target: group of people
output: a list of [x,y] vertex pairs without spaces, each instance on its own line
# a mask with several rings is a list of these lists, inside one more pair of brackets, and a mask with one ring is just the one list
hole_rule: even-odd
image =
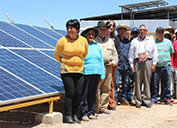
[[[118,91],[120,80],[121,82],[121,98],[120,105],[131,105],[134,95],[135,105],[138,109],[143,105],[148,108],[157,103],[160,96],[161,102],[171,105],[171,71],[173,72],[174,84],[176,87],[177,59],[177,41],[174,36],[170,35],[171,39],[175,40],[173,43],[164,36],[166,28],[158,27],[156,30],[156,38],[155,40],[147,36],[147,27],[143,24],[138,27],[130,28],[124,24],[119,24],[117,27],[113,20],[108,20],[107,22],[99,21],[95,27],[87,27],[79,36],[80,24],[77,19],[73,19],[66,22],[67,35],[60,38],[56,45],[54,56],[60,63],[60,71],[65,90],[64,109],[64,122],[73,124],[76,123],[81,123],[79,116],[81,116],[81,120],[87,121],[90,119],[97,118],[99,113],[110,114],[111,110],[115,110],[118,102]],[[130,40],[126,37],[127,31],[131,31],[131,38]],[[159,96],[159,83],[161,79],[161,92]],[[135,94],[133,94],[134,84],[135,82]],[[177,34],[176,30],[173,34]],[[78,111],[80,107],[80,113]],[[118,34],[116,35],[115,30]]]

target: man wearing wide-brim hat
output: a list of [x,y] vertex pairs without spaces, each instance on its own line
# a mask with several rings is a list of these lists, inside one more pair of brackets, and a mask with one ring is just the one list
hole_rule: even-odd
[[122,23],[123,24],[119,24],[118,27],[117,25],[115,29],[117,30],[121,28],[124,28],[128,31],[130,31],[132,28],[128,26],[126,26],[126,25]]
[[133,83],[131,86],[130,82],[130,78],[131,70],[128,59],[129,57],[129,49],[131,41],[127,38],[126,37],[127,31],[129,31],[132,29],[124,24],[120,24],[116,27],[118,34],[119,35],[117,35],[120,41],[120,51],[121,49],[119,56],[118,66],[116,71],[115,86],[115,99],[117,98],[116,95],[117,91],[116,91],[119,85],[119,79],[121,75],[122,77],[122,90],[121,101],[121,105],[128,105],[132,103],[133,93]]

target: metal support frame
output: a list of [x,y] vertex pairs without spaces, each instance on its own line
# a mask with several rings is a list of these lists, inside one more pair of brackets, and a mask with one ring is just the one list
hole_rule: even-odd
[[11,105],[3,107],[0,107],[0,112],[6,111],[14,109],[16,109],[20,108],[34,105],[43,103],[48,102],[49,102],[49,114],[52,114],[53,112],[53,103],[54,105],[53,101],[59,100],[62,99],[62,96],[55,96],[57,97],[52,97],[40,99],[36,100],[23,103],[15,104],[16,105]]

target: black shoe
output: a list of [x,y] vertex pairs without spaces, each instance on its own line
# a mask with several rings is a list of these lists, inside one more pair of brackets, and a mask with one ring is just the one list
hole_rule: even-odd
[[64,124],[65,123],[74,124],[75,123],[72,118],[72,116],[65,116]]
[[77,115],[73,115],[73,121],[77,123],[81,123],[82,122],[78,119]]
[[151,108],[151,104],[147,104],[145,105],[147,108]]
[[108,106],[108,110],[112,110],[115,111],[116,109],[116,107],[109,108]]
[[136,104],[136,108],[141,108],[141,105]]

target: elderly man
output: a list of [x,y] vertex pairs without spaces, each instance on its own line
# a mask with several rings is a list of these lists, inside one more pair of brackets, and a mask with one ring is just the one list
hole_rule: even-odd
[[108,30],[107,29],[106,23],[104,21],[100,21],[97,23],[97,27],[99,31],[99,35],[95,38],[95,42],[96,42],[100,45],[102,52],[103,57],[105,66],[105,80],[100,82],[97,89],[97,95],[95,107],[95,112],[100,113],[110,114],[110,110],[109,112],[107,109],[109,102],[109,96],[111,89],[112,72],[113,66],[117,65],[118,61],[118,56],[113,40],[106,35]]
[[153,105],[157,102],[159,94],[159,83],[161,79],[161,93],[160,97],[161,101],[166,103],[168,105],[172,105],[171,100],[171,56],[174,52],[173,46],[169,39],[164,38],[164,28],[160,27],[159,26],[156,30],[156,36],[157,38],[155,40],[157,46],[158,54],[159,55],[158,58],[159,62],[157,62],[156,69],[152,76],[151,81],[151,104]]
[[[132,73],[134,74],[135,86],[135,97],[136,107],[139,108],[141,107],[142,103],[148,108],[152,107],[151,106],[150,101],[151,103],[150,90],[150,83],[152,72],[154,72],[156,67],[156,64],[158,60],[158,54],[156,45],[154,40],[145,35],[147,34],[147,29],[145,25],[140,25],[139,28],[139,36],[136,38],[132,40],[129,52],[129,61],[131,68]],[[142,89],[142,83],[144,83],[143,94],[143,99],[142,96],[141,91]]]
[[128,105],[132,102],[133,94],[133,85],[134,84],[130,85],[130,74],[131,70],[128,59],[129,57],[129,52],[130,44],[131,44],[130,40],[126,38],[127,31],[129,31],[132,29],[124,24],[119,24],[116,28],[118,33],[118,37],[120,41],[120,50],[118,65],[116,73],[115,86],[115,100],[117,97],[117,89],[119,85],[119,78],[121,75],[122,79],[122,92],[121,101],[121,105]]

